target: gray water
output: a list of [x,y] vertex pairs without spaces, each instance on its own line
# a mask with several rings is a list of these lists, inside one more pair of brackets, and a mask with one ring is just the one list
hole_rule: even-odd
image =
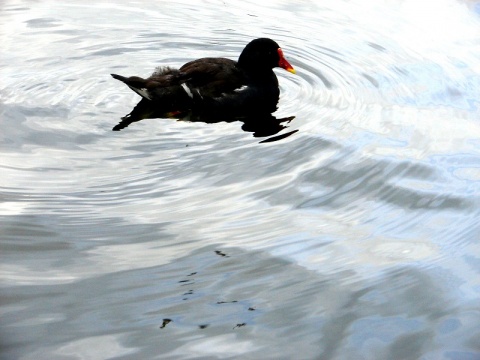
[[[1,101],[0,216],[0,350],[3,359],[480,359],[480,1],[351,0],[253,2],[249,1],[114,1],[110,2],[7,0],[0,5],[0,97]],[[282,93],[276,118],[295,117],[273,136],[292,135],[266,143],[237,122],[212,124],[164,119],[145,119],[117,132],[110,131],[140,98],[108,74],[147,75],[158,65],[177,66],[203,56],[223,56],[235,59],[251,38],[269,36],[278,42],[298,74],[277,70]]]

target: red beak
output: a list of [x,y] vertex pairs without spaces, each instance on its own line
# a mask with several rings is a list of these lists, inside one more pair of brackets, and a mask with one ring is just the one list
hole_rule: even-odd
[[277,48],[279,49],[277,51],[280,58],[278,65],[280,67],[294,74],[296,73],[295,69],[292,66],[285,58],[283,54],[283,52],[281,48]]

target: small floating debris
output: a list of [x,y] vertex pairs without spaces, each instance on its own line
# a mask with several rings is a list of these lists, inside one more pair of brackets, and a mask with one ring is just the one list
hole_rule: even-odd
[[160,329],[162,329],[166,327],[166,325],[173,321],[173,320],[166,318],[164,320],[163,318],[162,326],[161,324]]
[[239,323],[241,324],[237,324],[234,328],[233,326],[233,329],[238,328],[245,326],[246,326],[246,323]]
[[220,256],[225,257],[229,257],[229,256],[221,251],[217,250],[215,250],[215,253]]

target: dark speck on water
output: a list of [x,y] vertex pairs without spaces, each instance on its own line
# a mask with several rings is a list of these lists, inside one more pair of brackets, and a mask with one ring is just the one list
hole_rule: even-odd
[[166,327],[166,325],[170,323],[171,322],[173,321],[170,319],[163,319],[162,325],[159,327],[162,329]]
[[246,323],[240,323],[236,325],[233,329],[234,329],[246,326]]
[[225,257],[229,257],[229,256],[221,251],[217,250],[216,249],[215,253],[220,256]]

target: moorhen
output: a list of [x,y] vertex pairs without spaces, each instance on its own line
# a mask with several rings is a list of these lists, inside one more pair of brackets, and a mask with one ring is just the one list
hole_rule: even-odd
[[194,112],[200,114],[234,114],[241,115],[265,113],[271,113],[276,111],[279,97],[278,79],[272,69],[276,67],[280,67],[294,74],[294,69],[284,57],[282,50],[276,42],[267,38],[259,38],[252,41],[244,48],[237,61],[224,58],[202,58],[187,63],[179,69],[175,69],[168,67],[160,67],[149,77],[145,79],[136,76],[126,77],[111,73],[112,77],[123,82],[138,94],[155,105],[157,112],[164,113],[168,118],[187,112]]

